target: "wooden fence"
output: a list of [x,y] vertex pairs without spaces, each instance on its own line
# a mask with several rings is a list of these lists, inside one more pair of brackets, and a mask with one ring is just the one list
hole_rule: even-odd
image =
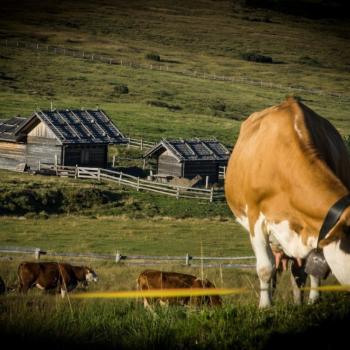
[[140,149],[141,150],[147,150],[151,148],[156,145],[156,143],[145,140],[142,138],[139,139],[127,137],[127,146],[130,147],[135,147]]
[[289,93],[293,92],[297,92],[313,94],[331,97],[332,98],[339,103],[344,102],[350,102],[350,96],[334,92],[324,91],[317,88],[311,89],[297,85],[289,85],[289,86],[244,76],[224,76],[213,73],[203,72],[195,70],[180,70],[167,64],[157,63],[148,64],[148,63],[133,62],[122,58],[112,57],[108,54],[94,53],[61,46],[53,46],[37,42],[30,42],[8,39],[0,39],[0,45],[4,47],[17,49],[24,48],[44,52],[42,53],[69,56],[94,62],[96,61],[110,65],[115,65],[126,66],[135,69],[146,69],[162,71],[164,72],[209,80],[215,80],[233,83],[253,85],[265,89],[267,88],[281,90],[285,91]]
[[228,167],[224,166],[219,166],[219,179],[225,179],[226,173],[226,168]]
[[[255,256],[218,257],[194,256],[188,254],[181,256],[159,256],[137,255],[125,255],[118,252],[114,254],[77,253],[73,253],[63,252],[59,253],[48,250],[43,250],[39,248],[15,247],[0,247],[0,254],[5,255],[11,254],[32,255],[35,260],[40,260],[41,256],[46,256],[56,258],[85,259],[94,260],[115,261],[117,264],[122,263],[129,265],[151,266],[155,265],[174,264],[185,266],[196,267],[202,266],[207,267],[234,268],[255,268]],[[254,263],[244,263],[244,261],[254,261]]]
[[133,188],[139,191],[141,190],[149,192],[153,192],[175,197],[176,199],[183,198],[190,198],[208,200],[211,202],[218,200],[222,200],[225,198],[223,190],[212,188],[208,189],[189,187],[154,182],[120,172],[108,169],[87,167],[69,166],[63,166],[51,164],[39,163],[39,172],[49,172],[58,176],[62,176],[86,179],[91,179],[99,181],[103,180],[115,183],[119,185]]

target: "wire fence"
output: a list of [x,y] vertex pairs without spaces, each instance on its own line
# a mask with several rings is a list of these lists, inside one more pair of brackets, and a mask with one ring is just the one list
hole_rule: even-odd
[[79,50],[67,47],[48,45],[42,43],[19,40],[2,39],[0,42],[0,46],[11,48],[24,48],[52,54],[68,56],[86,60],[99,62],[111,65],[116,65],[125,66],[136,69],[140,68],[160,71],[203,79],[220,81],[252,85],[264,88],[276,89],[288,92],[297,92],[313,94],[331,97],[340,103],[350,101],[350,96],[334,92],[324,91],[320,89],[309,89],[302,86],[288,85],[288,86],[258,79],[254,79],[249,77],[235,76],[228,76],[212,73],[201,72],[196,70],[183,70],[177,69],[166,63],[159,62],[150,64],[130,61],[123,58],[118,58],[105,54],[92,52],[83,50]]
[[[113,261],[117,264],[123,263],[127,265],[151,266],[169,264],[173,264],[191,267],[197,267],[201,266],[206,267],[211,267],[251,269],[255,268],[255,260],[255,256],[216,257],[200,256],[193,256],[188,253],[182,256],[160,256],[138,255],[128,255],[122,254],[118,251],[114,254],[79,253],[63,252],[56,252],[49,250],[44,250],[40,248],[6,246],[0,248],[0,254],[4,255],[13,254],[17,254],[31,256],[36,260],[40,260],[42,256],[52,257],[56,258],[85,259],[94,260]],[[249,261],[254,261],[253,263]]]
[[39,163],[39,172],[44,172],[61,176],[102,181],[102,180],[112,182],[122,186],[130,187],[140,191],[152,192],[174,197],[177,199],[181,198],[185,198],[215,201],[224,200],[225,197],[223,189],[214,189],[213,187],[209,189],[189,187],[156,182],[137,177],[117,171],[101,168],[97,168],[74,166],[64,166],[52,164]]

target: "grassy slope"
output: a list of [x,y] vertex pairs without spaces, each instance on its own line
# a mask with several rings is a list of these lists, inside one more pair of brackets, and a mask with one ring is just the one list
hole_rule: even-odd
[[[0,36],[6,38],[38,40],[42,43],[64,45],[83,50],[99,52],[132,61],[145,62],[144,55],[151,51],[159,52],[164,63],[175,69],[190,69],[211,73],[250,77],[285,85],[296,85],[349,95],[349,35],[344,22],[308,20],[265,11],[232,10],[230,1],[130,1],[126,2],[105,0],[96,8],[95,1],[55,2],[21,1],[6,1],[2,3]],[[272,348],[281,342],[294,346],[302,344],[302,334],[312,339],[319,338],[323,349],[341,339],[340,324],[348,322],[348,300],[329,297],[313,309],[278,306],[263,313],[256,309],[257,279],[253,271],[239,272],[231,270],[207,269],[203,273],[221,287],[249,286],[249,293],[241,296],[226,298],[223,310],[181,310],[159,311],[159,317],[153,318],[134,303],[109,301],[97,302],[72,302],[73,318],[68,303],[53,297],[41,298],[40,292],[25,298],[9,296],[0,299],[0,323],[2,331],[11,335],[11,339],[27,342],[32,337],[60,346],[64,341],[92,345],[118,345],[125,348],[224,348],[251,349]],[[0,116],[4,118],[19,114],[28,115],[37,107],[46,108],[53,101],[56,107],[102,107],[109,113],[125,133],[157,140],[161,137],[205,137],[213,135],[227,144],[233,144],[241,123],[232,118],[244,117],[257,110],[278,103],[288,92],[246,85],[204,80],[147,70],[99,64],[66,57],[0,47]],[[67,192],[89,188],[115,193],[121,198],[90,209],[78,209],[82,215],[54,216],[31,214],[20,220],[13,217],[2,217],[0,223],[1,244],[35,246],[55,250],[102,252],[114,253],[118,248],[122,253],[165,254],[191,254],[220,255],[252,254],[247,235],[234,222],[226,207],[182,200],[178,202],[163,197],[120,190],[104,185],[76,182],[70,180],[33,177],[0,172],[2,186],[8,193],[28,187],[35,189],[65,188]],[[349,103],[325,96],[302,94],[306,104],[331,121],[344,136],[350,134]],[[89,261],[101,276],[100,284],[92,286],[96,290],[131,289],[141,268]],[[270,65],[245,62],[240,59],[240,54],[247,51],[257,51],[283,63]],[[0,273],[8,283],[15,283],[18,259],[0,262]],[[279,301],[291,301],[290,285],[285,274],[276,296]],[[147,105],[148,100],[159,100],[180,106],[183,110],[176,112]],[[131,91],[128,95],[117,96],[113,90],[116,83],[126,83]],[[211,106],[218,100],[225,103],[228,111],[214,113]],[[200,275],[200,269],[175,268]],[[322,337],[330,332],[339,336]],[[176,269],[164,265],[163,269]]]
[[[131,61],[143,62],[145,54],[151,51],[158,52],[163,60],[162,64],[166,64],[175,69],[191,69],[201,72],[251,77],[284,85],[295,85],[348,95],[349,79],[347,74],[349,61],[348,36],[343,22],[315,21],[281,15],[273,12],[260,11],[253,13],[232,8],[229,2],[196,1],[191,3],[171,2],[121,2],[115,3],[107,1],[100,4],[98,11],[94,11],[94,2],[83,2],[71,3],[68,10],[63,2],[34,5],[30,2],[22,5],[20,9],[15,3],[5,5],[1,37],[38,40],[46,44],[59,44],[103,53]],[[82,106],[89,107],[101,106],[110,114],[125,133],[158,140],[162,137],[201,137],[214,136],[228,144],[232,144],[237,135],[240,122],[231,119],[245,117],[255,111],[280,102],[289,92],[285,90],[268,89],[249,85],[203,80],[161,72],[100,64],[69,58],[1,47],[0,68],[11,80],[4,80],[0,92],[2,108],[0,113],[3,118],[19,113],[27,115],[36,107],[48,108],[52,99],[56,107]],[[307,104],[317,112],[331,120],[343,135],[350,134],[350,126],[348,114],[349,102],[326,96],[305,94],[301,94]],[[262,64],[247,62],[240,59],[240,54],[247,51],[254,51],[269,55],[282,64]],[[165,108],[151,107],[146,102],[151,100],[158,100],[182,107],[180,111],[172,112]],[[114,93],[115,83],[126,83],[131,93],[119,96]],[[212,106],[217,100],[226,103],[226,112],[213,112]],[[270,17],[271,23],[253,21]]]

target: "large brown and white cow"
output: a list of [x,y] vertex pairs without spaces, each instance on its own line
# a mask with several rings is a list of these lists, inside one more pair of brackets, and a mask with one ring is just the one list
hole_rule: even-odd
[[19,282],[19,291],[25,293],[31,288],[36,287],[45,291],[56,290],[60,291],[63,298],[66,293],[76,288],[79,282],[85,285],[91,281],[97,281],[97,275],[91,268],[84,266],[75,266],[67,263],[47,262],[23,262],[19,264],[17,273]]
[[[192,275],[174,272],[170,272],[155,270],[144,270],[139,276],[137,280],[137,288],[140,290],[169,289],[174,289],[181,288],[179,289],[215,288],[215,285],[207,279],[204,280]],[[211,295],[213,296],[193,297],[165,298],[156,298],[154,299],[162,305],[170,303],[170,304],[193,305],[201,305],[205,304],[211,306],[217,306],[222,304],[221,297],[217,295]],[[144,304],[145,308],[150,308],[150,298],[144,298]]]
[[[225,191],[228,204],[237,219],[249,232],[252,245],[257,261],[257,272],[260,282],[260,307],[271,306],[271,277],[274,271],[274,259],[269,242],[270,234],[274,237],[288,256],[300,259],[307,257],[311,250],[320,247],[332,272],[341,284],[350,284],[350,209],[349,205],[350,175],[350,162],[346,147],[341,136],[329,122],[295,99],[290,98],[279,105],[252,114],[241,126],[239,137],[231,155],[227,169],[225,185]],[[319,241],[319,233],[327,215],[333,216],[336,211],[339,216]],[[310,300],[318,298],[318,291],[311,291]],[[311,275],[311,286],[317,286],[318,280]],[[340,199],[343,205],[340,211],[334,206]]]

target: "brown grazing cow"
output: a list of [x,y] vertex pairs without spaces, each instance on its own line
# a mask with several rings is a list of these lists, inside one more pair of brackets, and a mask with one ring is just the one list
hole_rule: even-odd
[[[247,229],[256,257],[257,272],[260,282],[260,307],[267,307],[271,305],[271,280],[275,267],[275,260],[269,242],[269,236],[273,235],[287,256],[301,260],[317,252],[322,252],[332,272],[341,284],[350,284],[350,158],[342,138],[329,121],[321,117],[297,100],[290,98],[279,105],[254,113],[242,123],[239,136],[228,163],[225,181],[225,192],[228,205],[240,224]],[[311,287],[319,286],[319,279],[310,274]],[[312,302],[318,298],[318,290],[311,290],[309,300]],[[316,256],[315,263],[323,261]]]
[[[139,276],[137,280],[137,288],[140,290],[165,289],[188,288],[190,289],[195,288],[215,288],[215,285],[206,279],[202,280],[199,278],[192,275],[174,272],[166,272],[155,270],[144,270]],[[164,298],[153,298],[156,300],[162,305],[167,304],[173,304],[190,305],[188,304],[200,305],[207,304],[205,305],[216,306],[222,304],[221,297],[213,295],[215,296],[192,297]],[[150,298],[144,298],[144,304],[145,308],[150,308]]]
[[89,281],[97,281],[97,275],[91,268],[84,266],[75,266],[66,263],[48,262],[22,262],[18,268],[19,291],[25,293],[31,288],[36,287],[46,291],[55,290],[60,290],[63,298],[66,293],[75,289],[79,282],[86,286]]

